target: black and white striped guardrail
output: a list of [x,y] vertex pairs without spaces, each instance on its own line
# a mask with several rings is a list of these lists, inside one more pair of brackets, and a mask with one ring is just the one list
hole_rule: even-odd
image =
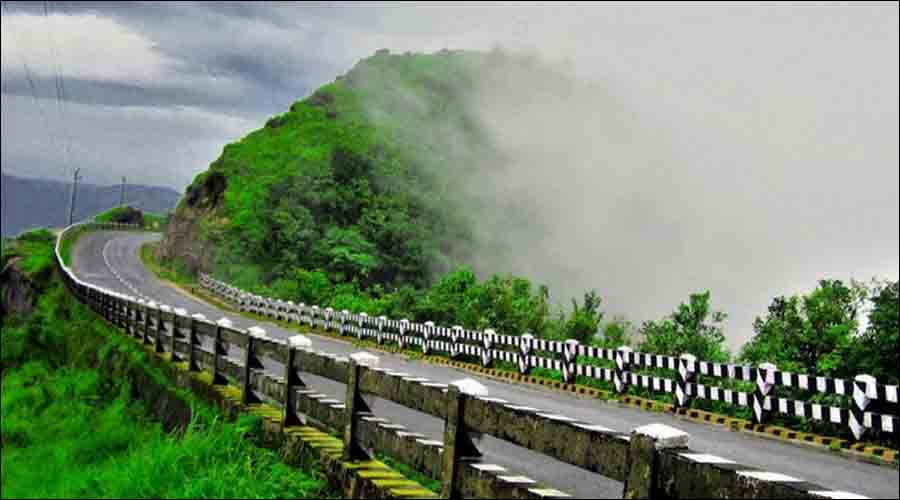
[[[764,423],[774,413],[844,426],[852,431],[859,441],[869,431],[895,434],[898,427],[897,407],[898,387],[879,384],[864,374],[852,381],[781,372],[774,365],[748,366],[706,362],[689,356],[675,357],[639,353],[626,348],[611,350],[582,345],[574,341],[558,342],[524,336],[499,335],[491,330],[473,331],[457,327],[439,327],[430,323],[421,324],[348,312],[269,299],[248,293],[202,274],[200,281],[204,288],[221,298],[240,305],[242,309],[257,314],[364,338],[393,343],[402,348],[416,347],[426,355],[436,352],[452,358],[462,355],[478,358],[486,368],[498,361],[514,364],[523,375],[536,368],[560,371],[567,383],[574,383],[580,376],[614,383],[617,392],[625,393],[629,386],[637,386],[654,392],[674,395],[678,407],[688,407],[693,399],[708,400],[751,409],[756,423]],[[793,389],[813,395],[832,395],[847,398],[848,407],[834,407],[803,401],[793,401],[772,396],[776,388]],[[752,393],[697,382],[699,377],[754,384],[756,388]],[[637,373],[641,369],[666,370],[675,373],[672,378],[652,377]],[[611,369],[596,365],[609,362]],[[870,411],[876,405],[882,413]]]

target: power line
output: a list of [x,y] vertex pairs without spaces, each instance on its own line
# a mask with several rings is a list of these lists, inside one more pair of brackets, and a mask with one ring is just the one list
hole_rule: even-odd
[[43,10],[45,22],[47,26],[47,31],[48,41],[53,61],[55,77],[56,95],[58,111],[63,134],[64,146],[63,144],[64,165],[68,168],[70,164],[70,159],[72,148],[72,138],[70,130],[67,124],[65,103],[66,99],[65,90],[65,84],[60,65],[60,59],[59,55],[50,24],[50,6],[48,1],[44,0],[43,5]]
[[[26,58],[21,51],[18,53],[21,64],[22,64],[26,79],[28,83],[33,103],[38,110],[42,118],[48,137],[50,143],[55,145],[57,142],[50,126],[48,116],[40,102],[41,100],[38,96],[37,88],[29,65]],[[13,15],[9,9],[8,3],[0,2],[7,17],[11,19]],[[21,42],[19,46],[21,47]]]

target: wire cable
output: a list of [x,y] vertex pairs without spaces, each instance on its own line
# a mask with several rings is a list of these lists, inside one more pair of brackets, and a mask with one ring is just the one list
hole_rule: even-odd
[[59,53],[57,47],[53,34],[50,17],[50,13],[51,9],[50,2],[44,0],[43,5],[44,18],[47,25],[48,42],[50,46],[54,67],[57,105],[63,137],[63,159],[66,170],[70,169],[72,148],[73,142],[70,128],[68,126],[66,106],[65,80],[61,70]]
[[[31,69],[26,57],[20,50],[18,53],[29,88],[32,100],[42,118],[49,141],[52,146],[57,146],[59,142],[55,139],[55,135],[50,125],[49,118],[41,102]],[[10,20],[13,16],[7,2],[0,2],[3,10]]]

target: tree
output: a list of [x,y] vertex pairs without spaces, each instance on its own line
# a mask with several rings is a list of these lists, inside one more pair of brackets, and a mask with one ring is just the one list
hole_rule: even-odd
[[869,327],[865,334],[853,342],[851,361],[856,374],[867,374],[875,377],[883,384],[897,385],[900,380],[900,352],[900,288],[897,281],[874,291],[873,308],[869,317]]
[[467,310],[469,303],[468,297],[479,285],[478,278],[470,268],[462,267],[440,279],[424,296],[418,305],[417,315],[435,323],[447,325],[461,323],[467,324],[467,326],[476,326],[467,323]]
[[281,266],[287,269],[291,269],[307,263],[314,242],[318,239],[318,232],[315,221],[310,211],[302,206],[292,206],[283,202],[270,214],[270,238],[269,243],[273,256]]
[[522,278],[494,276],[487,281],[469,290],[465,298],[465,306],[462,310],[460,320],[466,325],[478,328],[491,328],[504,335],[522,335],[529,333],[539,337],[544,330],[550,314],[549,291],[545,286],[535,288],[529,280]]
[[566,338],[577,340],[583,344],[590,344],[598,334],[601,321],[603,320],[604,314],[601,308],[602,304],[602,300],[595,290],[585,294],[583,306],[579,306],[577,300],[572,300],[573,310],[569,318],[565,323],[563,330]]
[[645,323],[641,332],[645,340],[640,346],[640,350],[647,353],[670,356],[693,355],[702,360],[713,362],[726,362],[730,356],[724,346],[725,338],[722,326],[727,317],[724,313],[712,311],[710,303],[711,295],[709,291],[705,293],[692,295],[689,302],[681,305],[673,315],[660,321]]
[[324,238],[318,242],[318,250],[325,256],[327,269],[338,283],[356,281],[365,282],[372,271],[378,267],[379,263],[374,244],[365,239],[355,227],[343,229],[334,227],[328,230]]
[[331,163],[334,179],[339,184],[345,184],[357,179],[368,177],[372,171],[373,167],[372,162],[364,156],[356,153],[345,147],[339,146],[333,150]]
[[632,335],[635,327],[629,322],[623,318],[617,317],[603,326],[601,337],[597,340],[596,344],[601,347],[608,349],[617,349],[624,346],[630,346],[632,342]]
[[813,376],[836,376],[849,372],[845,358],[858,331],[858,314],[868,295],[867,288],[855,282],[849,286],[837,280],[822,280],[817,289],[803,297],[775,298],[766,318],[757,318],[754,327],[757,336],[743,349],[741,359],[754,364],[772,362],[784,370],[797,371]]

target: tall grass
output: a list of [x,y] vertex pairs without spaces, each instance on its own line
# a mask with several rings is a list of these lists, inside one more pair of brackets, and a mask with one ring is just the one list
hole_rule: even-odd
[[104,381],[96,371],[67,368],[51,370],[46,362],[30,363],[6,376],[2,383],[2,498],[320,498],[327,496],[322,482],[310,475],[287,468],[274,453],[254,447],[245,436],[256,431],[257,421],[249,419],[226,425],[208,414],[204,415],[182,436],[168,435],[158,425],[146,420],[141,404],[130,399],[128,388]]
[[36,276],[41,276],[41,293],[34,311],[28,316],[5,316],[0,331],[2,362],[2,392],[0,396],[0,433],[2,437],[0,497],[14,498],[331,498],[317,473],[293,470],[282,464],[276,453],[252,446],[252,438],[259,430],[259,421],[248,417],[234,424],[220,421],[217,413],[195,402],[194,423],[182,434],[170,434],[148,419],[144,403],[132,399],[131,387],[118,374],[123,368],[107,358],[113,347],[126,356],[130,365],[140,364],[151,370],[145,352],[98,320],[92,313],[69,297],[53,274],[52,251],[53,239],[41,237],[17,241],[15,251],[31,265]]

